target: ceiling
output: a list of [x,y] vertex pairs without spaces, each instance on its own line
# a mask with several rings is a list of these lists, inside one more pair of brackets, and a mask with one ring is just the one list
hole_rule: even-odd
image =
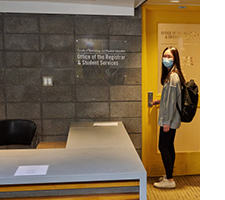
[[113,0],[0,0],[0,12],[32,13],[36,13],[59,14],[68,14],[101,15],[111,15],[130,16],[134,16],[134,8],[136,8],[143,4],[165,4],[169,5],[173,4],[192,5],[200,5],[200,0],[179,0],[179,2],[170,2],[173,0]]
[[8,12],[31,13],[38,13],[61,14],[76,14],[97,15],[115,15],[134,16],[134,8],[139,6],[147,0],[0,0],[0,12]]

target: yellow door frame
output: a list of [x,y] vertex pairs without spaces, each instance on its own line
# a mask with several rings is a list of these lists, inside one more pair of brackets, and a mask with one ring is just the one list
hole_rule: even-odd
[[[175,5],[171,6],[165,5],[143,5],[142,8],[142,157],[143,163],[146,169],[149,176],[156,176],[161,175],[163,171],[163,167],[160,154],[157,151],[157,109],[159,108],[155,107],[150,108],[148,107],[147,96],[148,91],[153,91],[153,100],[160,99],[160,95],[158,94],[158,53],[157,48],[158,44],[157,39],[157,23],[200,23],[200,6],[186,6],[186,9],[180,9]],[[190,152],[188,153],[180,153],[176,154],[177,167],[174,174],[184,175],[185,174],[200,174],[200,152]],[[151,14],[156,12],[162,16],[155,20],[155,19],[148,21],[149,18],[152,19]],[[181,13],[186,13],[179,18],[175,18],[176,14]],[[172,10],[175,16],[170,16]]]

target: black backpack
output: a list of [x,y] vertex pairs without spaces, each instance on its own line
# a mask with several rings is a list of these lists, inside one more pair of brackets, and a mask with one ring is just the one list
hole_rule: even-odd
[[194,80],[191,79],[189,82],[188,81],[184,87],[183,85],[182,92],[182,104],[181,102],[182,109],[181,111],[179,108],[177,103],[176,106],[179,112],[181,117],[181,121],[184,122],[191,122],[194,117],[196,113],[198,101],[198,87],[195,83]]

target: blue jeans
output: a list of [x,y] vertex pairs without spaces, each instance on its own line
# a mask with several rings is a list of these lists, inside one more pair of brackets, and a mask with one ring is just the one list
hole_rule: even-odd
[[163,131],[163,127],[160,127],[159,145],[159,151],[160,149],[162,159],[166,173],[167,179],[172,179],[173,177],[173,171],[175,159],[175,155],[174,142],[175,137],[176,129],[170,129],[169,132],[165,132]]

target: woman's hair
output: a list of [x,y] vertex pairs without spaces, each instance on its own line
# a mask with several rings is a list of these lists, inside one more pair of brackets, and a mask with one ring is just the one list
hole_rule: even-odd
[[162,70],[161,79],[161,83],[163,86],[165,82],[169,81],[169,76],[170,78],[171,73],[176,72],[179,76],[181,83],[181,85],[185,85],[186,82],[182,72],[181,70],[180,63],[179,53],[177,49],[174,47],[168,47],[163,51],[162,56],[162,58],[166,50],[170,50],[174,57],[173,67],[171,67],[170,71],[167,70],[169,69],[165,67],[163,63],[162,64]]

